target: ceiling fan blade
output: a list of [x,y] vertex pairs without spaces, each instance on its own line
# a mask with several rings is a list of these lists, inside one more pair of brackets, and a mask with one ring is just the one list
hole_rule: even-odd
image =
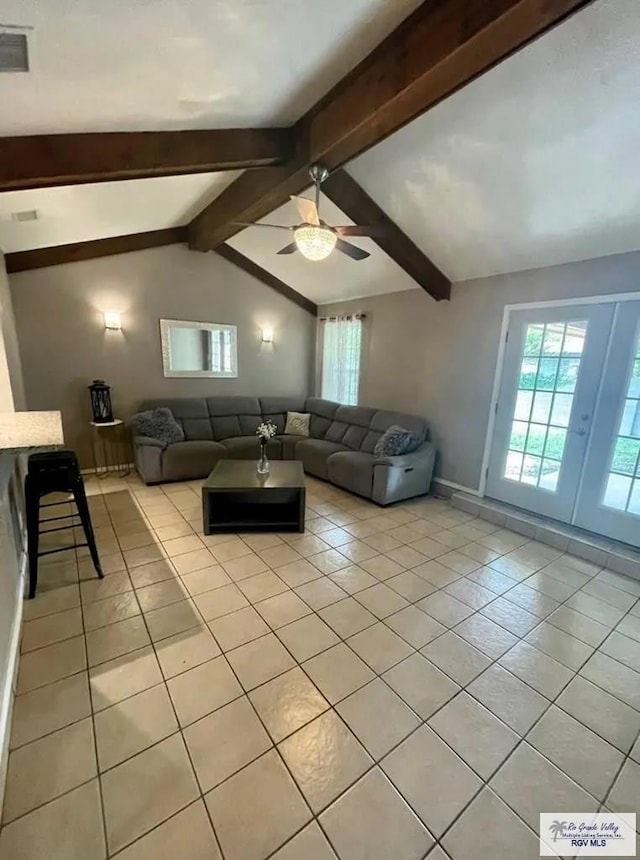
[[291,199],[295,204],[304,223],[319,225],[320,223],[317,207],[313,201],[306,198],[291,195]]
[[291,226],[280,225],[264,223],[257,222],[253,223],[247,222],[230,222],[233,226],[252,227],[265,227],[273,229],[293,230],[294,228]]
[[341,236],[355,236],[368,237],[381,236],[385,232],[383,227],[374,225],[370,226],[350,225],[345,226],[336,226],[332,228]]
[[370,256],[369,252],[365,251],[357,246],[338,238],[336,244],[335,248],[353,259],[359,261],[367,258]]
[[279,255],[288,255],[293,253],[297,250],[297,246],[295,242],[284,247],[276,253]]

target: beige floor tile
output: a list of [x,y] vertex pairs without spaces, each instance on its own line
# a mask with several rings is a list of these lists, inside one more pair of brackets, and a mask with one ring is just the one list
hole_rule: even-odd
[[573,672],[537,649],[525,642],[520,642],[504,655],[500,660],[500,664],[540,693],[550,699],[554,699],[573,677]]
[[106,857],[98,781],[96,779],[41,807],[3,828],[0,834],[0,860],[90,860],[102,860]]
[[363,560],[360,565],[363,569],[380,581],[386,580],[406,570],[402,565],[390,558],[384,555],[379,555],[372,558]]
[[[397,538],[387,533],[382,532],[380,533],[375,533],[363,536],[367,545],[368,545],[376,550],[376,555],[395,549],[402,545],[402,542]],[[352,528],[350,532],[354,532]]]
[[224,657],[218,657],[166,681],[181,726],[187,726],[209,713],[239,697],[243,691],[228,665]]
[[460,687],[419,654],[414,654],[384,673],[383,678],[395,691],[422,719],[426,719],[450,699],[457,694]]
[[[488,565],[490,562],[499,557],[500,553],[498,553],[473,541],[457,548],[457,551],[484,565]],[[481,535],[477,535],[477,537],[481,537]]]
[[231,583],[231,579],[221,566],[215,563],[201,569],[181,576],[182,583],[193,596],[212,590]]
[[254,554],[250,547],[242,540],[238,537],[209,546],[211,553],[216,561],[221,564],[249,555]]
[[617,750],[567,714],[553,706],[528,735],[527,739],[531,745],[548,758],[565,773],[599,800],[603,800],[623,760],[623,755]]
[[490,659],[479,651],[472,645],[451,631],[448,631],[421,649],[421,653],[446,674],[460,685],[465,686],[490,665]]
[[175,815],[117,855],[119,860],[175,860],[183,855],[187,845],[189,860],[222,860],[203,800],[198,800]]
[[409,606],[384,619],[386,624],[414,648],[420,648],[446,631],[445,627],[415,606]]
[[138,615],[124,621],[86,633],[86,640],[89,666],[94,666],[106,661],[138,649],[150,643],[150,639],[142,616]]
[[630,759],[627,759],[615,782],[607,800],[607,807],[616,812],[636,813],[636,823],[640,814],[640,765]]
[[167,679],[193,668],[212,659],[220,654],[220,649],[207,627],[203,626],[198,626],[179,633],[171,637],[164,639],[157,643],[155,647],[156,653],[163,675]]
[[374,677],[374,673],[346,644],[340,643],[305,662],[303,668],[330,703],[334,704],[364,685]]
[[132,568],[129,572],[129,576],[135,588],[140,588],[177,577],[177,573],[169,559],[162,559]]
[[284,535],[288,544],[298,552],[302,557],[306,558],[324,551],[330,548],[328,544],[322,540],[319,536],[309,533],[303,535],[295,534],[290,534]]
[[12,752],[9,759],[2,822],[6,823],[53,799],[97,775],[92,719],[87,718],[32,742]]
[[444,592],[454,597],[474,609],[479,610],[486,606],[496,599],[494,592],[475,582],[464,577],[446,586]]
[[369,753],[375,760],[379,759],[420,725],[420,720],[388,685],[378,678],[374,680],[339,703],[335,708]]
[[601,652],[640,673],[640,643],[633,639],[618,632],[614,631],[603,643],[600,649]]
[[[444,838],[443,845],[453,860],[464,860],[472,856],[476,860],[536,860],[539,856],[539,841],[532,831],[489,789],[485,788],[458,820]],[[477,838],[482,831],[482,839]]]
[[465,692],[461,692],[443,708],[429,720],[429,724],[458,755],[484,779],[488,779],[517,744],[520,737],[490,712]]
[[508,577],[496,571],[489,567],[480,567],[471,573],[466,575],[470,581],[475,582],[492,591],[497,595],[501,595],[514,588],[515,582]]
[[295,665],[294,661],[275,635],[271,633],[228,652],[226,656],[245,690],[250,690],[291,668]]
[[279,628],[311,613],[310,607],[292,591],[287,591],[255,604],[255,608],[273,630]]
[[519,584],[510,590],[506,597],[511,603],[514,603],[539,618],[545,618],[560,605],[558,601],[529,586],[524,582]]
[[540,620],[537,616],[518,606],[503,597],[499,597],[479,610],[482,615],[490,619],[515,635],[519,637],[525,636],[539,624]]
[[166,557],[164,550],[158,544],[154,544],[129,550],[125,550],[122,554],[127,567],[130,570],[138,566],[159,561]]
[[25,622],[75,608],[80,605],[80,592],[78,584],[71,584],[43,591],[39,590],[34,599],[24,601],[23,608],[23,615]]
[[376,622],[376,617],[354,598],[350,597],[317,611],[319,615],[340,637],[345,638],[362,630]]
[[525,734],[542,714],[550,704],[548,700],[510,673],[495,663],[474,680],[468,687],[468,692],[505,723],[521,735]]
[[295,592],[307,604],[316,611],[345,598],[349,595],[345,591],[327,577],[323,577],[295,588]]
[[268,565],[256,554],[253,553],[239,558],[223,562],[222,565],[232,580],[238,582],[269,570]]
[[318,615],[313,614],[278,629],[275,633],[298,662],[302,662],[327,649],[338,643],[338,637]]
[[492,659],[495,660],[519,642],[516,636],[478,613],[463,621],[455,627],[455,633],[463,638]]
[[543,621],[525,637],[525,641],[567,667],[575,671],[579,670],[593,652],[593,648],[561,630]]
[[139,605],[144,613],[184,600],[189,597],[189,593],[178,579],[168,580],[135,590]]
[[259,554],[263,561],[271,568],[277,568],[302,559],[301,555],[289,545],[283,543],[266,549],[260,550]]
[[328,709],[328,703],[300,668],[296,667],[252,691],[249,697],[276,744]]
[[535,832],[539,832],[539,816],[541,811],[550,810],[579,810],[584,813],[598,811],[598,802],[528,744],[523,742],[514,752],[491,780],[490,786],[508,805],[524,819]]
[[221,617],[210,622],[209,626],[221,649],[226,652],[269,633],[271,629],[253,607],[248,606],[237,611]]
[[129,575],[125,570],[99,579],[86,580],[80,583],[80,590],[83,605],[99,600],[112,597],[132,590],[133,588]]
[[383,583],[379,583],[369,588],[357,593],[356,600],[364,606],[380,620],[408,606],[408,602],[403,597]]
[[183,575],[206,568],[210,567],[213,560],[210,552],[207,548],[198,549],[176,556],[171,559],[172,563],[179,574]]
[[640,730],[640,713],[584,678],[576,676],[558,698],[556,704],[566,712],[617,748],[627,754]]
[[433,843],[432,837],[379,769],[375,767],[331,806],[320,818],[320,822],[340,856],[349,860],[386,860],[392,857],[396,860],[420,860]]
[[311,814],[301,795],[276,752],[272,750],[219,786],[206,796],[205,800],[226,860],[262,860],[278,848],[310,820]]
[[410,602],[415,602],[427,596],[437,590],[429,582],[416,575],[410,571],[406,571],[386,580],[386,585],[391,588]]
[[[125,560],[122,553],[116,552],[105,554],[100,551],[100,562],[103,573],[108,575],[125,570],[126,567]],[[88,557],[82,557],[79,561],[78,568],[79,580],[91,580],[97,578],[96,571],[90,558]],[[133,550],[132,553],[140,553],[144,550]],[[78,550],[79,557],[81,551]]]
[[329,575],[329,579],[349,594],[355,594],[377,584],[378,580],[359,566],[354,564]]
[[413,651],[412,647],[384,624],[380,622],[349,638],[347,643],[378,675],[410,655]]
[[14,749],[38,738],[90,715],[91,706],[87,673],[83,672],[16,697],[14,707],[10,747]]
[[[415,567],[428,561],[427,557],[410,546],[403,545],[390,550],[386,553],[387,557],[399,564],[406,569],[410,569]],[[417,537],[413,539],[420,539],[416,532],[411,533]],[[400,530],[394,530],[396,533]]]
[[162,682],[163,678],[154,650],[150,645],[92,668],[89,673],[90,686],[94,712],[102,710],[133,695]]
[[163,545],[166,555],[171,558],[180,555],[197,550],[202,549],[203,545],[197,535],[192,533],[189,535],[177,537],[163,541]]
[[238,582],[238,587],[242,592],[249,602],[254,603],[267,599],[288,590],[288,585],[277,575],[272,570],[250,577]]
[[243,538],[244,543],[246,544],[255,552],[275,546],[283,543],[283,540],[278,535],[270,533],[263,534],[245,535]]
[[438,562],[443,565],[449,568],[459,575],[468,575],[480,567],[481,563],[468,557],[458,550],[453,550],[443,555],[438,557]]
[[102,790],[107,838],[110,852],[115,853],[162,822],[197,798],[198,788],[182,737],[176,734],[105,773],[102,777]]
[[242,697],[228,704],[189,726],[184,732],[185,739],[201,790],[207,792],[265,752],[272,746],[270,739],[246,697]]
[[311,722],[280,743],[278,747],[289,769],[313,811],[317,814],[358,779],[373,763],[369,755],[334,711],[328,711]]
[[194,532],[191,527],[187,522],[183,521],[182,523],[178,522],[171,524],[155,528],[155,533],[160,541],[168,541],[175,538],[188,536]]
[[83,606],[84,627],[87,632],[115,623],[140,614],[140,609],[134,591],[129,591],[88,604]]
[[626,610],[613,606],[596,597],[588,594],[581,590],[575,594],[566,601],[566,606],[571,608],[580,613],[606,626],[611,627],[615,626],[622,618],[625,614]]
[[87,665],[84,637],[78,636],[23,655],[19,662],[19,669],[17,693],[21,694],[64,678],[86,669]]
[[104,771],[164,739],[178,730],[178,725],[169,696],[164,684],[160,684],[99,712],[95,716],[96,743],[100,770]]
[[61,612],[25,622],[23,626],[21,644],[21,653],[26,653],[64,640],[83,633],[82,614],[80,607]]
[[473,614],[473,609],[452,596],[441,591],[430,595],[418,602],[418,607],[427,613],[440,623],[449,628],[454,626],[467,618]]
[[351,542],[341,545],[340,552],[352,561],[357,564],[361,561],[375,556],[379,554],[377,550],[365,542],[354,539],[352,535]]
[[299,860],[303,858],[307,860],[337,860],[336,856],[317,823],[313,822],[286,844],[272,856],[272,860]]
[[315,566],[305,559],[300,559],[281,566],[276,567],[276,572],[279,578],[286,583],[288,587],[295,588],[315,580],[319,581],[323,579],[322,573]]
[[202,625],[202,620],[192,600],[185,600],[145,613],[145,619],[151,638],[154,643],[179,633]]
[[249,601],[245,597],[236,584],[230,584],[194,597],[195,604],[205,620],[209,621],[230,613],[249,605]]
[[600,652],[595,652],[579,673],[595,684],[640,712],[640,674],[628,667]]
[[640,642],[640,617],[629,613],[617,626],[617,631],[633,639],[638,642]]
[[549,615],[546,620],[550,624],[593,647],[598,647],[609,633],[611,629],[565,605]]
[[[482,781],[428,726],[424,725],[388,755],[381,763],[381,767],[407,801],[434,835],[439,838],[455,818],[482,787]],[[439,774],[437,780],[432,777],[435,773]]]

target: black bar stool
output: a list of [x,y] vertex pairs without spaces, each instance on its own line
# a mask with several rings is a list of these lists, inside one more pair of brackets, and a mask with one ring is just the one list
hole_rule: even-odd
[[[76,455],[73,451],[55,451],[30,455],[28,459],[28,469],[25,481],[25,495],[27,523],[29,567],[29,600],[35,596],[37,586],[38,568],[38,557],[84,546],[89,548],[93,563],[99,578],[103,578],[82,477]],[[67,520],[73,520],[76,516],[80,518],[86,541],[46,550],[39,552],[40,518],[40,507],[53,507],[69,503],[69,501],[55,502],[40,506],[40,498],[54,492],[71,493],[77,509],[76,513],[53,517],[44,522],[51,523]],[[72,528],[74,522],[42,530],[43,535]]]

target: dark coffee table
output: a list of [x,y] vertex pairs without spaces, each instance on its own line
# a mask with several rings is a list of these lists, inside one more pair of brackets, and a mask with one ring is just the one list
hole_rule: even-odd
[[298,461],[276,461],[271,463],[270,472],[267,476],[258,475],[255,460],[221,460],[216,465],[202,487],[204,533],[251,531],[303,532],[305,519],[305,485],[302,464]]

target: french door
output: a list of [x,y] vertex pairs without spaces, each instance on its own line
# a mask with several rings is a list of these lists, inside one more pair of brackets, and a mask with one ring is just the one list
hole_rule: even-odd
[[487,495],[526,509],[640,546],[640,302],[628,302],[562,306],[540,310],[526,310],[511,312],[487,478]]

